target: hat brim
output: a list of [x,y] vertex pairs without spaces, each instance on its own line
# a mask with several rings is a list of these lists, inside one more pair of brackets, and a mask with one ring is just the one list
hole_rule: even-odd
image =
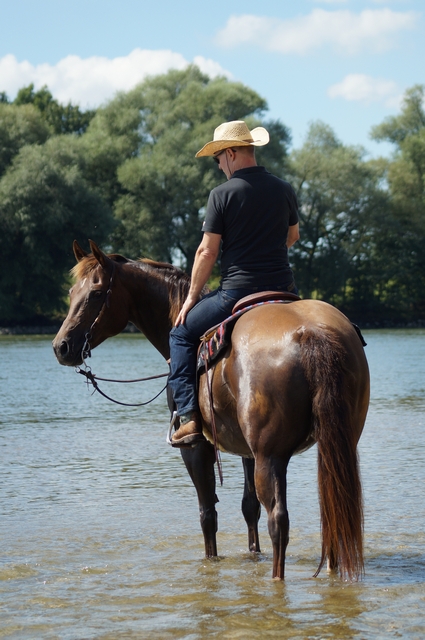
[[218,152],[229,148],[241,146],[265,146],[269,141],[269,135],[266,129],[262,127],[257,127],[251,131],[252,141],[246,141],[231,139],[233,140],[221,140],[211,141],[205,144],[203,148],[196,153],[195,157],[210,156],[215,156]]

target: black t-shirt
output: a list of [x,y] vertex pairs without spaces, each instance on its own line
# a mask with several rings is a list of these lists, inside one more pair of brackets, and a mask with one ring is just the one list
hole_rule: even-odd
[[289,266],[286,242],[289,227],[298,223],[298,208],[296,194],[291,185],[268,172],[261,165],[236,171],[231,178],[211,191],[207,207],[203,231],[222,235],[221,275],[223,289],[252,288],[272,289],[290,284],[293,279],[292,272]]

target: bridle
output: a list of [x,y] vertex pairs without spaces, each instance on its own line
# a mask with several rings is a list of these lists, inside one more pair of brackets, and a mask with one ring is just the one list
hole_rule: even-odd
[[82,360],[84,365],[87,366],[85,362],[86,358],[91,357],[91,347],[90,342],[93,337],[92,332],[97,323],[99,322],[105,310],[105,308],[109,308],[110,304],[110,298],[112,293],[112,289],[113,279],[115,274],[116,268],[115,262],[111,261],[112,267],[107,291],[101,292],[105,294],[105,299],[96,317],[92,323],[89,329],[85,335],[85,341],[82,348],[81,354]]
[[[93,330],[99,322],[105,311],[110,305],[110,300],[112,293],[113,282],[116,270],[115,262],[111,261],[112,267],[107,291],[103,291],[105,298],[99,312],[84,337],[85,339],[81,352],[82,368],[79,366],[75,367],[75,371],[80,374],[85,376],[87,380],[87,384],[92,384],[94,391],[98,392],[107,399],[119,405],[136,407],[146,405],[152,402],[164,392],[168,384],[168,380],[169,372],[162,374],[137,379],[127,380],[118,380],[98,377],[92,372],[91,367],[87,364],[86,359],[91,357],[91,345],[90,343],[93,338]],[[167,377],[167,382],[160,392],[148,401],[140,403],[126,403],[113,399],[102,391],[99,387],[97,381],[101,381],[119,383],[128,383],[141,382],[160,378]]]

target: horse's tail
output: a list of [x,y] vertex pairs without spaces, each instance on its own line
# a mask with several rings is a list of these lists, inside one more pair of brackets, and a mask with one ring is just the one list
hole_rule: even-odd
[[357,449],[357,439],[353,421],[354,408],[350,405],[348,389],[344,383],[347,373],[344,369],[345,349],[336,335],[327,329],[316,328],[315,330],[305,329],[300,341],[303,366],[312,394],[313,427],[318,447],[318,478],[322,536],[322,555],[315,577],[319,574],[327,557],[331,568],[338,566],[342,577],[348,576],[349,579],[358,579],[363,572],[363,518],[362,495]]

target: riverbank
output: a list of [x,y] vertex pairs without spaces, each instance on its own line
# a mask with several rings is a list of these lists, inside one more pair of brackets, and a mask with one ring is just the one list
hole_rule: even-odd
[[[20,326],[20,325],[9,327],[0,327],[0,335],[55,335],[59,330],[62,324],[58,323],[59,324],[38,325],[30,326],[32,325]],[[139,331],[133,324],[129,323],[122,333],[139,333]]]

